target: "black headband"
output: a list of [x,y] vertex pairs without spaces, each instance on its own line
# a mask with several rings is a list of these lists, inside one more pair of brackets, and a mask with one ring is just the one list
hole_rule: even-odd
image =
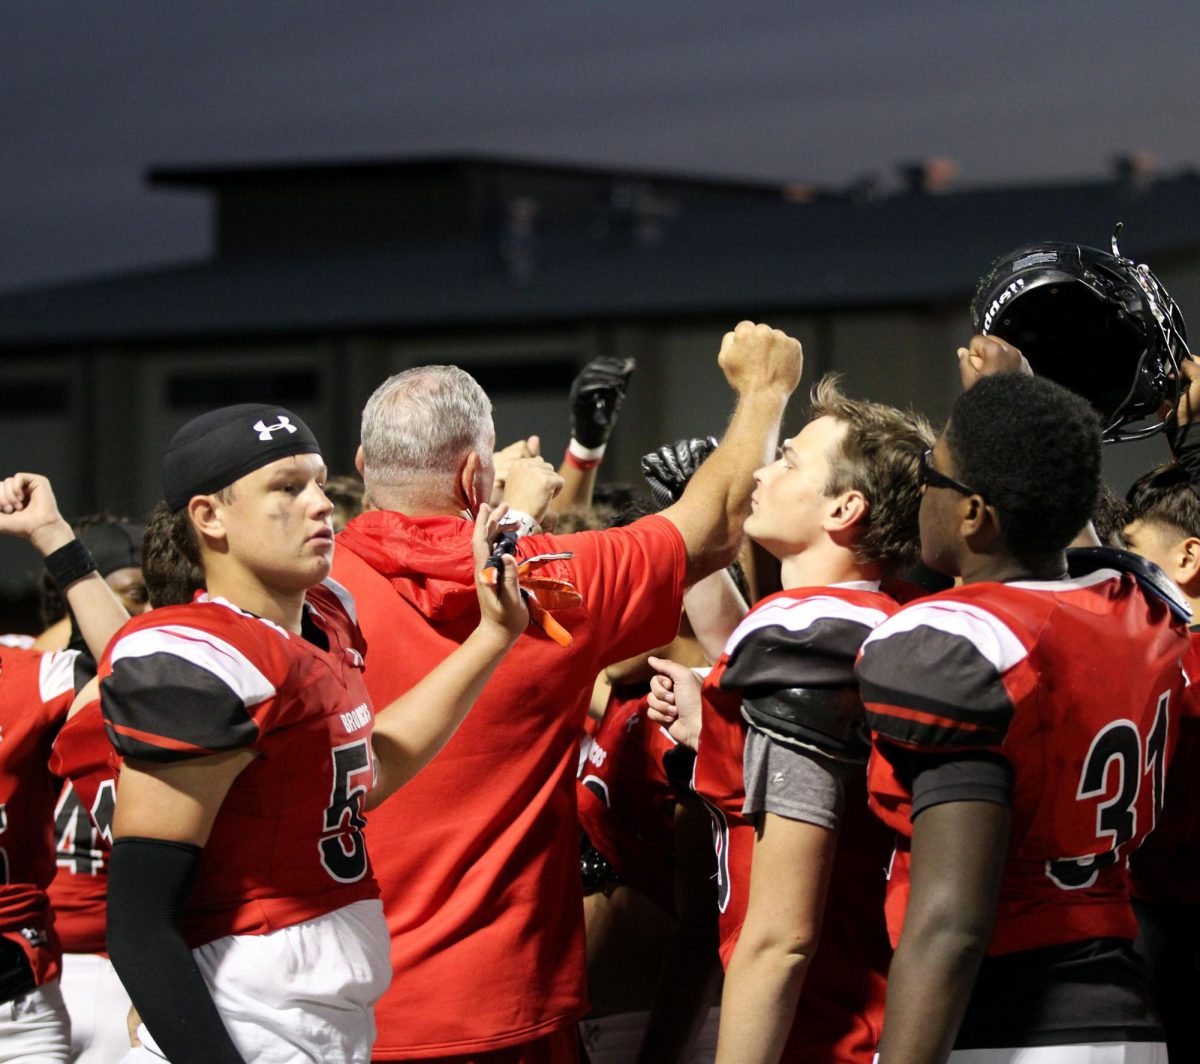
[[219,491],[244,476],[280,458],[301,454],[323,454],[314,435],[298,416],[280,407],[261,404],[241,404],[221,408],[194,418],[177,431],[168,446],[163,467],[164,496],[170,510],[175,511],[185,506],[193,496]]

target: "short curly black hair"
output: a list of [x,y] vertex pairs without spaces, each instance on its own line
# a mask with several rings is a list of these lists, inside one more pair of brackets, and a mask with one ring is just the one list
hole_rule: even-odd
[[1010,552],[1018,558],[1027,558],[1063,550],[1092,517],[1100,493],[1101,431],[1098,417],[1087,401],[1048,379],[1007,372],[983,378],[955,401],[945,435],[957,479],[981,494],[997,512],[1001,533]]

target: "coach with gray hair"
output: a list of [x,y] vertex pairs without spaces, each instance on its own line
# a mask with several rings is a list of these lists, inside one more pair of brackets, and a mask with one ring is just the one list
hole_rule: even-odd
[[[494,674],[465,724],[437,758],[395,798],[372,814],[367,830],[391,934],[392,986],[378,1005],[374,1061],[463,1058],[522,1062],[579,1060],[575,1022],[586,1011],[585,963],[574,780],[577,745],[595,675],[607,665],[669,641],[677,631],[684,587],[732,561],[749,508],[753,472],[774,452],[783,410],[801,375],[800,343],[768,326],[743,322],[724,337],[718,361],[738,400],[725,437],[676,504],[625,527],[563,536],[523,535],[517,546],[518,561],[543,553],[572,553],[541,571],[578,589],[581,604],[554,612],[569,638],[567,648],[533,627]],[[333,575],[354,594],[368,646],[366,683],[376,704],[386,704],[444,658],[477,623],[469,517],[491,496],[495,437],[490,402],[475,380],[455,366],[427,366],[395,375],[378,388],[364,410],[358,465],[375,510],[357,517],[339,536]]]

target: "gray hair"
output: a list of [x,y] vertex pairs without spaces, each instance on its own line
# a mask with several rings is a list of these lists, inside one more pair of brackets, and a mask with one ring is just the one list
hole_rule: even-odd
[[416,476],[454,476],[464,454],[472,450],[489,456],[493,442],[492,404],[483,390],[470,374],[455,366],[433,365],[413,368],[390,377],[373,392],[362,413],[361,436],[366,477],[374,483],[396,485]]

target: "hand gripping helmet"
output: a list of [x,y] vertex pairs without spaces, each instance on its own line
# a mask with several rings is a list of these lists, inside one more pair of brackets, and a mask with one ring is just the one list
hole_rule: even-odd
[[1155,419],[1143,426],[1136,424],[1152,417],[1165,401],[1178,399],[1180,361],[1189,357],[1183,318],[1176,304],[1149,268],[1119,255],[1116,227],[1111,253],[1080,245],[1049,242],[1024,246],[998,259],[980,281],[971,305],[974,330],[996,336],[1020,348],[1036,375],[1048,377],[1087,399],[1100,415],[1106,442],[1147,438],[1165,424]]

